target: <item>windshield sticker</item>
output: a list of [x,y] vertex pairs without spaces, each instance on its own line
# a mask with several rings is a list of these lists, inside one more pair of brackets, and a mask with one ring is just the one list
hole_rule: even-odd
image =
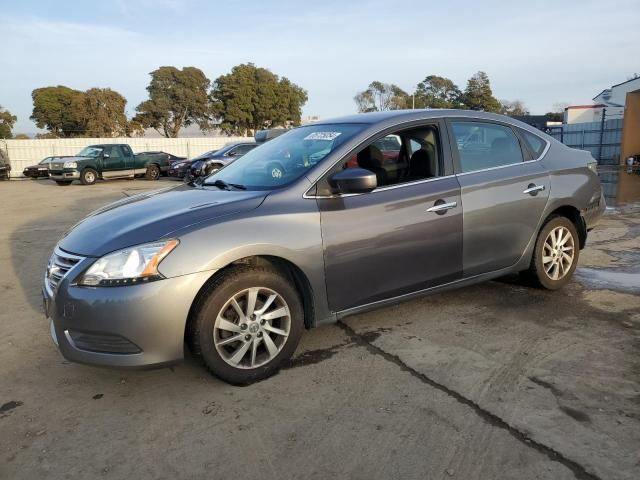
[[331,141],[338,137],[343,132],[332,132],[320,131],[311,133],[304,138],[304,140],[320,140]]

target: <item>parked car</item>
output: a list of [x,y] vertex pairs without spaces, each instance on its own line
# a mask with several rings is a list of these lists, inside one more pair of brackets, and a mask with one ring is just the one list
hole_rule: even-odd
[[161,169],[161,173],[167,177],[169,170],[174,163],[178,163],[187,160],[187,157],[179,156],[165,152],[161,151],[149,151],[145,152],[141,152],[136,155],[156,155],[161,157],[163,154],[167,158],[161,163],[167,167]]
[[[231,383],[246,384],[269,376],[293,354],[304,329],[419,296],[520,272],[536,285],[553,291],[569,283],[590,231],[604,212],[605,203],[594,160],[588,152],[570,149],[547,135],[519,121],[490,113],[448,110],[373,112],[298,127],[250,152],[195,186],[185,185],[127,198],[98,210],[71,229],[56,245],[44,278],[43,297],[53,339],[66,359],[82,363],[127,367],[171,364],[182,359],[184,338],[212,373]],[[401,144],[395,163],[385,159],[376,141],[391,137]],[[282,175],[274,176],[269,167],[274,161],[283,165]],[[326,147],[331,142],[328,152],[313,162],[307,160]],[[354,153],[359,163],[349,168],[346,164]]]
[[9,160],[4,151],[0,150],[0,180],[9,180],[10,176],[11,166]]
[[188,173],[185,177],[186,181],[191,181],[196,178],[208,176],[228,164],[236,160],[259,145],[256,143],[232,143],[218,150],[204,154],[191,160]]
[[49,178],[49,166],[51,162],[55,157],[46,157],[36,164],[26,167],[23,171],[23,175],[34,179],[43,178]]
[[151,180],[157,180],[161,174],[169,169],[169,156],[164,152],[147,152],[134,155],[129,145],[123,144],[103,144],[86,146],[77,156],[57,157],[51,163],[49,169],[49,177],[59,185],[69,185],[75,180],[79,180],[85,185],[92,185],[99,179],[133,178],[137,176],[143,176]]

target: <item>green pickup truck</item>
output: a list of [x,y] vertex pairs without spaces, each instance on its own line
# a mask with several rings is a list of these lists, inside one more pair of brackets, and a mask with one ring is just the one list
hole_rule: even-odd
[[92,185],[99,179],[131,178],[142,175],[151,180],[157,180],[163,172],[168,171],[169,161],[173,156],[164,152],[150,152],[134,155],[129,145],[125,144],[103,144],[86,146],[77,156],[54,157],[49,168],[49,177],[59,185],[69,185],[75,180],[79,180],[85,185]]

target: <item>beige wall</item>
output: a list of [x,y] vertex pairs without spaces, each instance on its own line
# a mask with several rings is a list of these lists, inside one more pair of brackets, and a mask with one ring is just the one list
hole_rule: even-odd
[[640,91],[635,91],[627,94],[626,98],[623,130],[622,134],[621,157],[621,164],[628,157],[632,155],[636,155],[640,154]]
[[599,121],[601,120],[602,108],[572,108],[570,107],[566,109],[565,108],[564,123],[568,124],[583,123]]
[[129,144],[135,153],[146,151],[164,151],[176,155],[191,158],[207,151],[222,148],[226,143],[251,140],[254,138],[238,137],[209,137],[187,138],[146,138],[85,138],[26,140],[0,140],[0,147],[7,152],[12,166],[12,177],[21,177],[23,168],[38,162],[45,157],[52,156],[74,155],[87,145],[105,143],[124,143]]

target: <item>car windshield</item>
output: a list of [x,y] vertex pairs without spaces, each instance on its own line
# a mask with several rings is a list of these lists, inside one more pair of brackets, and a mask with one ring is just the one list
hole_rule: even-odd
[[367,124],[326,124],[304,126],[292,130],[253,149],[229,165],[205,179],[204,185],[211,185],[220,180],[230,185],[241,185],[245,188],[258,190],[262,189],[269,190],[283,186],[297,180],[329,154],[365,128]]
[[93,157],[93,158],[97,157],[102,154],[103,148],[99,147],[92,147],[90,146],[85,148],[79,152],[78,156],[85,157]]
[[45,158],[38,163],[41,165],[48,164],[50,163],[52,159],[51,157],[46,157],[48,158]]

